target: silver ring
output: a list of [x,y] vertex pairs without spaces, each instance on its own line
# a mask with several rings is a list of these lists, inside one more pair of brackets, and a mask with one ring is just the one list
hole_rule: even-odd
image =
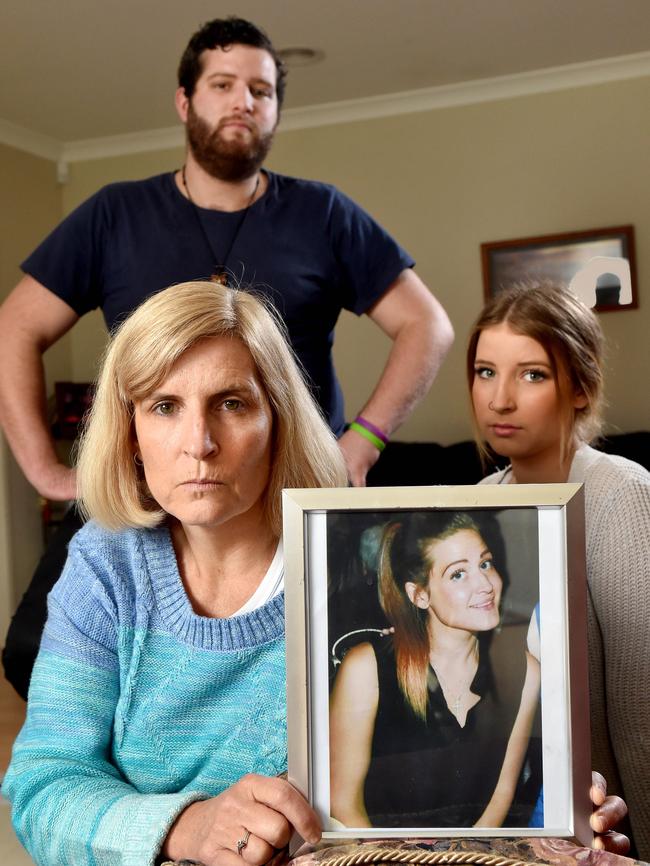
[[251,833],[247,828],[245,831],[244,837],[239,839],[236,844],[237,849],[237,853],[239,856],[243,856],[242,853],[246,847],[248,843]]

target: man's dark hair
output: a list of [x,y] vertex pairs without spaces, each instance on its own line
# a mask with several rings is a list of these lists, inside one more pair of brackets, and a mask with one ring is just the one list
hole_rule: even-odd
[[219,48],[225,49],[230,46],[240,44],[262,49],[268,52],[274,60],[277,72],[276,90],[279,109],[282,105],[286,81],[286,69],[272,43],[264,31],[245,19],[230,16],[224,19],[215,19],[204,24],[191,38],[182,56],[178,70],[178,82],[189,99],[193,95],[196,83],[202,72],[201,56],[204,51]]

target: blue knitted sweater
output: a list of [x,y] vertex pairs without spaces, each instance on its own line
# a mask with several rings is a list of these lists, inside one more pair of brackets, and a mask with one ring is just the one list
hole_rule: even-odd
[[273,776],[286,771],[286,715],[283,597],[279,596],[249,614],[219,620],[195,615],[182,585],[167,528],[111,533],[90,522],[73,539],[64,573],[50,595],[48,618],[31,682],[26,722],[17,740],[2,791],[12,801],[14,829],[22,842],[40,866],[145,866],[153,863],[174,819],[191,802],[218,794],[248,771]]

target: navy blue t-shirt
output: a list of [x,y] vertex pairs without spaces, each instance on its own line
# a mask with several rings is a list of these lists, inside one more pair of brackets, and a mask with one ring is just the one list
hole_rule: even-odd
[[[412,267],[414,261],[364,210],[331,186],[267,172],[269,183],[266,193],[251,206],[242,223],[242,211],[230,213],[194,207],[178,190],[172,172],[141,181],[107,185],[70,214],[21,265],[24,270],[81,314],[100,307],[110,330],[151,294],[175,283],[209,278],[222,263],[232,273],[235,283],[261,292],[272,301],[286,322],[293,348],[308,374],[313,391],[336,435],[344,429],[343,397],[331,361],[334,326],[342,308],[360,315],[374,305],[404,268]],[[209,245],[198,223],[199,218],[210,240]]]

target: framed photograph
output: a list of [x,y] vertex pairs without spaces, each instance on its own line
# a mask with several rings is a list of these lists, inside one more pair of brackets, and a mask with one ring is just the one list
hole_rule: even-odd
[[633,225],[493,242],[481,244],[482,267],[485,299],[489,300],[503,287],[525,279],[546,279],[568,285],[577,273],[589,263],[602,257],[620,257],[628,263],[624,268],[614,268],[617,272],[608,272],[606,268],[595,266],[593,275],[594,307],[598,312],[638,308],[634,236]]
[[558,484],[312,490],[288,490],[283,492],[286,613],[289,777],[319,813],[326,839],[458,836],[566,836],[590,845],[590,769],[583,486]]

